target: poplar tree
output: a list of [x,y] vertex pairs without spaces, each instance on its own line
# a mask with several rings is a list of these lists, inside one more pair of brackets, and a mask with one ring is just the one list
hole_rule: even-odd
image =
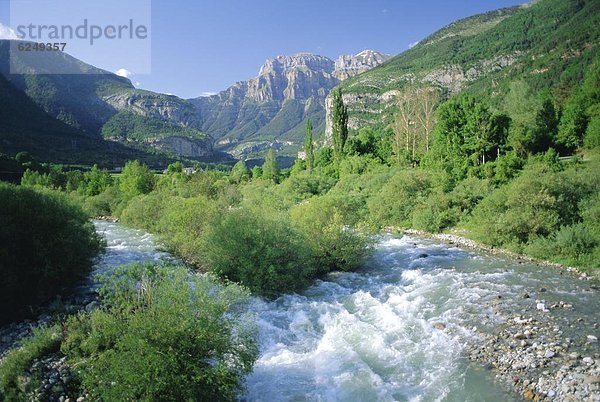
[[348,117],[347,108],[343,102],[341,89],[337,88],[333,90],[332,126],[332,132],[333,146],[334,160],[338,163],[340,162],[343,155],[345,143],[348,136],[348,129],[347,125],[348,121]]
[[262,168],[262,178],[269,180],[271,180],[276,183],[278,182],[279,174],[279,169],[278,165],[274,151],[270,149],[265,157],[265,161]]
[[306,129],[306,133],[304,145],[305,158],[306,162],[306,166],[309,173],[311,173],[314,165],[314,153],[313,144],[312,129],[313,129],[311,120],[307,119]]

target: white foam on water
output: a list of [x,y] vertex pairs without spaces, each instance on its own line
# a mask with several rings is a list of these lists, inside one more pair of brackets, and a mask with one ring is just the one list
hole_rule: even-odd
[[[481,301],[493,298],[494,293],[508,291],[501,286],[489,283],[503,279],[506,273],[461,272],[448,266],[448,260],[459,263],[471,259],[470,252],[458,249],[447,250],[446,246],[405,237],[382,239],[370,268],[360,272],[335,274],[318,282],[301,295],[286,295],[273,302],[255,301],[251,308],[259,317],[261,353],[253,372],[247,379],[247,390],[242,399],[253,401],[281,401],[298,400],[321,401],[420,401],[443,400],[449,395],[474,400],[464,383],[468,365],[461,355],[466,336],[474,336],[470,330],[473,322],[481,322],[484,316],[489,322],[494,320],[491,309],[482,308]],[[442,258],[447,266],[437,265]]]

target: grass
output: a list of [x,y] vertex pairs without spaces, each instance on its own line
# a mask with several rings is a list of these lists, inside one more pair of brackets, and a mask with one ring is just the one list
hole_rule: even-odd
[[28,381],[26,376],[24,375],[35,359],[39,359],[43,357],[48,356],[58,351],[63,337],[60,325],[56,324],[55,325],[36,328],[33,330],[32,335],[23,342],[21,347],[12,350],[5,356],[0,365],[0,399],[8,401],[19,400],[23,400],[26,394],[32,391],[35,385],[35,381]]

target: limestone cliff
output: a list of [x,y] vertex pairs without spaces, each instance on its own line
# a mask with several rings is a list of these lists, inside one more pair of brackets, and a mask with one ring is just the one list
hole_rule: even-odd
[[304,133],[304,125],[307,118],[311,118],[316,133],[323,132],[325,120],[325,99],[331,89],[337,85],[344,79],[357,75],[387,60],[388,56],[371,50],[366,50],[354,56],[345,55],[334,61],[326,57],[308,53],[301,53],[290,56],[280,56],[267,60],[260,69],[258,76],[247,81],[238,82],[231,87],[215,95],[190,100],[197,110],[197,123],[199,128],[216,139],[216,147],[233,152],[241,157],[257,151],[256,146],[244,146],[254,144],[258,141],[262,144],[284,144],[283,148],[292,152],[301,144]]

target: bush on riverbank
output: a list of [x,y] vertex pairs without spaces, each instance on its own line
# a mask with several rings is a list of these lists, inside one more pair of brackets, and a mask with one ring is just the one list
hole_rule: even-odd
[[[257,180],[239,187],[233,187],[219,175],[200,173],[200,179],[192,178],[184,183],[168,181],[168,175],[162,179],[160,188],[149,194],[132,198],[120,214],[122,222],[148,230],[159,235],[171,251],[196,267],[214,273],[224,279],[241,283],[257,294],[271,297],[286,292],[299,290],[309,284],[312,279],[334,270],[351,270],[359,266],[368,252],[367,237],[351,229],[359,220],[353,210],[359,207],[349,207],[353,202],[342,194],[324,198],[310,197],[311,191],[324,192],[331,180],[320,178],[311,178],[305,175],[292,186],[278,186],[267,180]],[[292,220],[289,209],[306,198],[312,199],[305,205],[299,205]],[[202,183],[197,189],[192,183]]]
[[473,211],[472,217],[464,225],[475,234],[476,238],[484,243],[526,253],[538,258],[552,260],[565,264],[599,269],[600,253],[600,161],[596,158],[584,164],[557,165],[553,166],[535,162],[529,165],[519,177],[508,184],[493,191]]
[[249,373],[257,356],[254,328],[238,307],[246,300],[247,293],[235,285],[219,285],[211,277],[192,274],[184,267],[141,265],[124,266],[112,274],[103,277],[100,293],[107,308],[69,318],[65,326],[67,336],[60,349],[71,359],[71,364],[80,368],[79,373],[83,389],[102,400],[163,400],[167,401],[232,399],[240,389],[245,375]]
[[24,343],[24,347],[10,352],[0,366],[0,399],[23,400],[39,385],[39,381],[26,382],[32,361],[60,351],[56,359],[67,355],[67,365],[77,380],[70,384],[78,394],[90,393],[93,400],[157,400],[172,401],[195,400],[233,400],[242,387],[245,375],[249,373],[257,356],[256,326],[242,308],[249,294],[235,284],[220,285],[213,277],[193,274],[185,267],[133,264],[116,269],[114,273],[101,277],[100,297],[104,308],[69,317],[65,323],[34,332],[32,338]]
[[91,269],[93,257],[98,253],[101,247],[101,241],[82,209],[65,195],[47,190],[36,190],[24,187],[0,183],[0,284],[0,322],[6,322],[26,315],[32,307],[53,297],[63,289],[74,284],[85,277]]

